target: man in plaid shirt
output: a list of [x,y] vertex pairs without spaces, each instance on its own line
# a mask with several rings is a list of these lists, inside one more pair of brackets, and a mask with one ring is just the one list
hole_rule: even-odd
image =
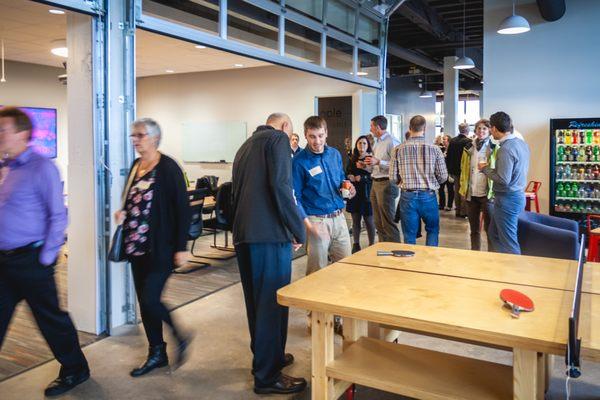
[[421,218],[425,222],[426,238],[426,246],[437,246],[439,233],[439,215],[436,191],[447,180],[448,175],[443,154],[438,146],[425,143],[424,135],[426,124],[425,118],[419,114],[411,118],[409,128],[409,137],[405,142],[396,147],[390,165],[390,181],[395,183],[401,188],[400,207],[401,224],[405,243],[416,244],[416,236]]

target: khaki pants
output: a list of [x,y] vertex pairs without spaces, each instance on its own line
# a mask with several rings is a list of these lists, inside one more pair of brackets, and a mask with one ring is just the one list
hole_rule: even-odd
[[308,217],[311,223],[316,226],[319,232],[318,237],[308,233],[307,242],[307,264],[306,275],[315,272],[329,264],[329,258],[333,263],[351,255],[351,242],[347,222],[343,213],[333,218],[323,218],[312,216]]
[[400,233],[398,224],[394,221],[395,217],[399,194],[399,188],[388,180],[383,181],[373,181],[370,197],[373,210],[375,224],[380,242],[400,242]]

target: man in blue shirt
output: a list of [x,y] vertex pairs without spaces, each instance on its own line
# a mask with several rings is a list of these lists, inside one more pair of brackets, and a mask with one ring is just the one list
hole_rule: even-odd
[[67,216],[62,194],[62,187],[58,171],[51,161],[33,151],[29,144],[31,138],[32,124],[30,118],[18,108],[8,107],[0,109],[0,153],[4,159],[0,182],[0,350],[16,305],[23,300],[28,303],[40,330],[61,367],[59,375],[45,390],[45,396],[57,396],[70,390],[90,378],[89,367],[80,346],[76,330],[68,314],[60,308],[54,276],[54,267],[61,247],[64,242],[64,232],[67,225]]
[[[308,232],[307,239],[307,275],[328,265],[328,258],[335,262],[351,254],[351,245],[348,227],[343,212],[345,206],[342,191],[349,199],[355,195],[355,190],[349,181],[345,183],[345,174],[340,153],[336,149],[326,145],[327,131],[327,124],[323,117],[313,116],[307,119],[304,124],[305,136],[307,140],[307,147],[293,158],[293,180],[294,190],[300,214],[303,219]],[[348,187],[342,189],[343,183]]]

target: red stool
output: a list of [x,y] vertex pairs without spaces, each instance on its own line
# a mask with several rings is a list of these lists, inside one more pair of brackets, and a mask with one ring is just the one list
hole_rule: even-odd
[[525,190],[526,201],[525,210],[527,211],[531,211],[531,201],[534,201],[535,205],[536,212],[538,213],[540,212],[539,207],[539,202],[538,191],[541,186],[541,182],[535,181],[529,181],[529,182]]
[[587,233],[589,240],[588,244],[588,248],[587,261],[596,262],[600,261],[600,254],[599,250],[600,242],[600,228],[591,229],[591,219],[600,220],[600,215],[593,215],[591,214],[587,216]]
[[355,384],[353,384],[346,390],[345,394],[346,400],[353,400],[356,392],[356,388]]

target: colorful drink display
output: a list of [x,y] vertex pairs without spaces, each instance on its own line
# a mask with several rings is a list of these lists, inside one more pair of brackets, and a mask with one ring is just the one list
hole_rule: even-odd
[[555,175],[555,201],[554,208],[555,212],[572,213],[600,213],[600,129],[556,129],[555,133],[556,137],[556,164],[554,169]]

